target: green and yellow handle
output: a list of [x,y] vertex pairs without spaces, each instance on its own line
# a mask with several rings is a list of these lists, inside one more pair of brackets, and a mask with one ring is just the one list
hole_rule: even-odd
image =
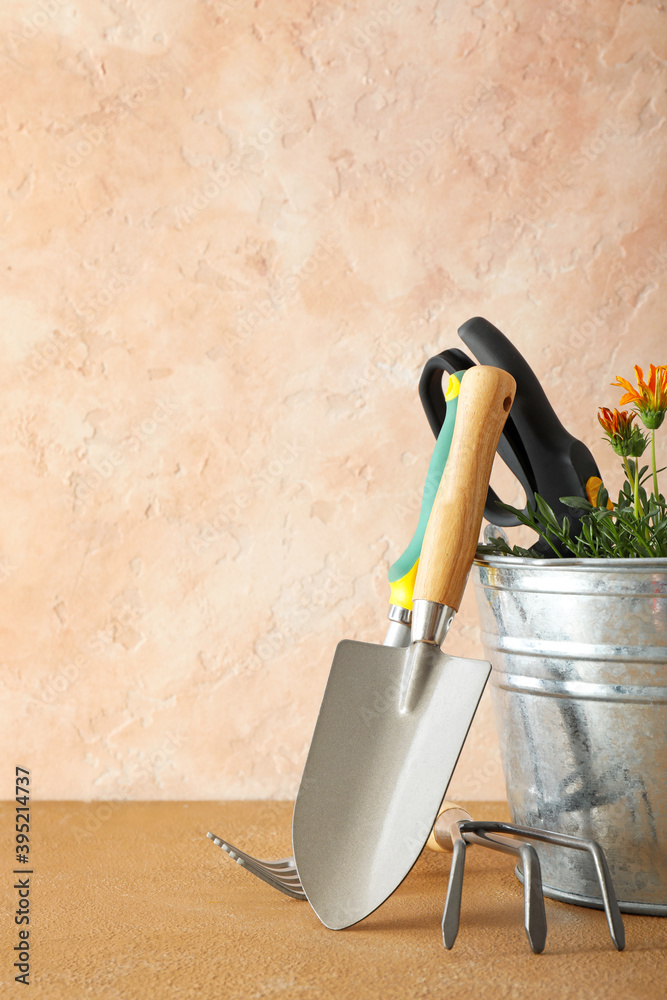
[[412,538],[404,552],[391,566],[388,575],[391,592],[389,618],[393,621],[402,621],[409,624],[414,586],[424,537],[431,511],[449,454],[454,430],[459,392],[465,371],[459,371],[449,376],[449,381],[445,397],[447,407],[444,421],[436,442],[427,473],[418,523]]

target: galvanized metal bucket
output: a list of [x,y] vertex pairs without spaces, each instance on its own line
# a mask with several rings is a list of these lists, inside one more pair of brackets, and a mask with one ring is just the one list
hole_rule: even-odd
[[[667,567],[667,559],[537,559],[490,557],[476,559],[473,572],[485,652],[493,667],[490,684],[506,779],[509,807],[515,823],[598,840],[606,852],[623,912],[667,915]],[[585,906],[602,906],[592,862],[584,852],[563,851],[546,844],[538,846],[546,895]]]

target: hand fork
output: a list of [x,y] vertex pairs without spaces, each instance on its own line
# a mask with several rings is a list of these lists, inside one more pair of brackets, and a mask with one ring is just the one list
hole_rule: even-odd
[[427,845],[436,850],[453,852],[447,895],[442,922],[443,942],[448,950],[452,948],[458,932],[459,924],[466,844],[476,844],[520,856],[522,863],[525,898],[525,928],[531,948],[537,954],[544,949],[547,930],[539,858],[533,846],[511,839],[516,836],[589,852],[595,865],[610,936],[615,947],[620,951],[625,947],[624,927],[611,876],[603,849],[595,841],[563,834],[500,822],[482,821],[475,822],[465,810],[453,803],[444,801]]

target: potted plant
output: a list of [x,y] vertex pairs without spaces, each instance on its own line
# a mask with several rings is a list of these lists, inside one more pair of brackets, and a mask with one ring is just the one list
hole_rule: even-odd
[[[667,504],[659,489],[654,440],[667,412],[667,366],[650,366],[648,381],[636,366],[637,387],[622,377],[612,384],[625,390],[619,405],[631,404],[631,411],[601,407],[598,416],[606,438],[621,459],[624,481],[614,504],[605,486],[598,482],[587,498],[563,497],[562,502],[583,512],[576,538],[567,517],[561,523],[544,500],[535,496],[535,508],[522,511],[503,505],[548,542],[554,557],[540,558],[528,549],[510,545],[503,533],[479,549],[474,574],[484,648],[492,664],[491,689],[513,822],[596,839],[606,851],[623,911],[667,915],[667,614]],[[546,895],[584,905],[601,906],[594,870],[584,852],[561,852],[546,845],[539,849]],[[640,460],[650,446],[651,463],[642,468]]]

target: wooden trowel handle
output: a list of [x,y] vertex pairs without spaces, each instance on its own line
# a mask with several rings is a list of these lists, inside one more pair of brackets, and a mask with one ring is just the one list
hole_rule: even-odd
[[476,366],[466,371],[462,379],[451,449],[426,529],[414,592],[414,599],[433,601],[458,610],[477,545],[495,452],[515,394],[516,384],[512,376],[500,369],[488,366]]

